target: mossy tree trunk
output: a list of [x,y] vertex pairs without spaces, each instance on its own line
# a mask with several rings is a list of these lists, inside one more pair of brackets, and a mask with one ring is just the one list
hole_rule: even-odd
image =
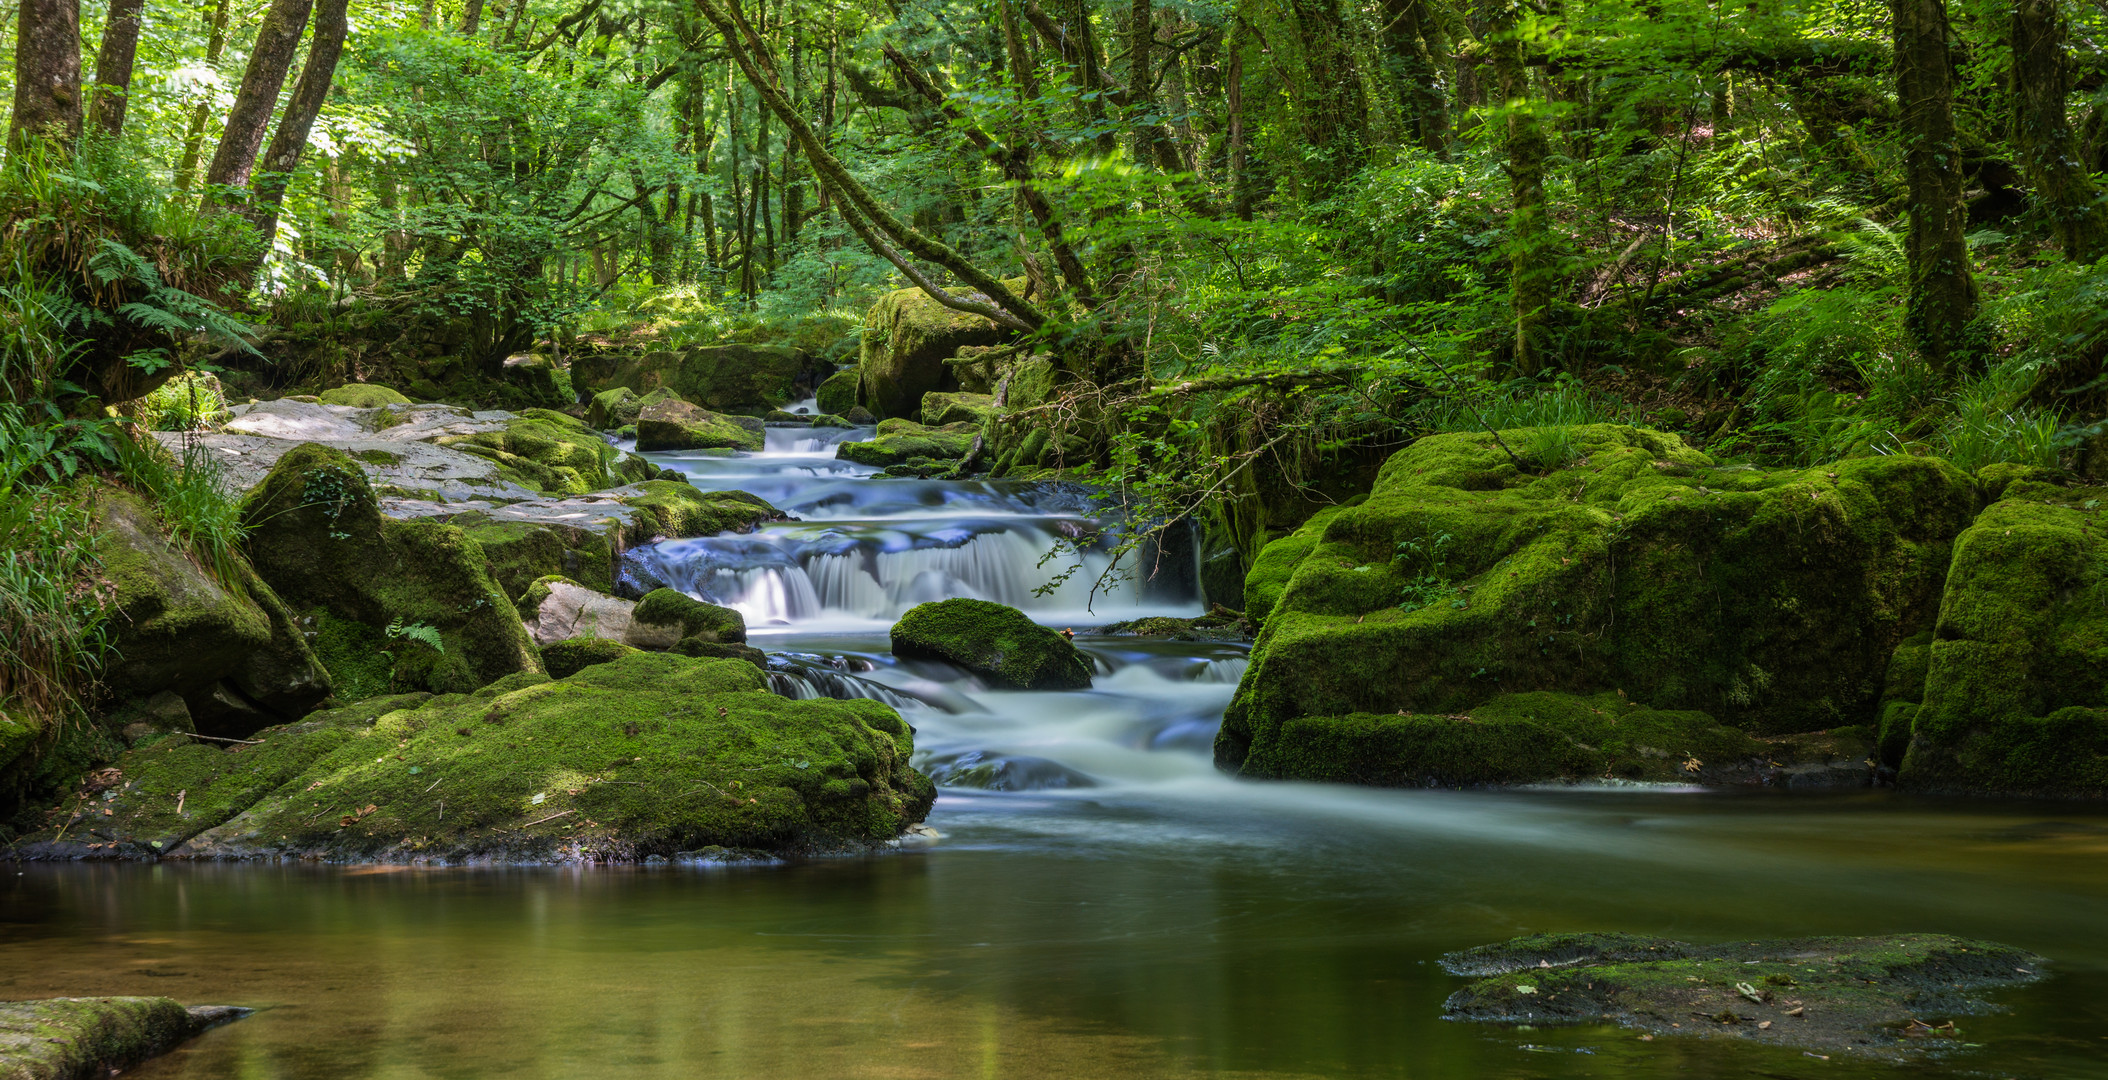
[[1367,106],[1359,73],[1348,43],[1338,0],[1289,0],[1299,38],[1302,63],[1299,118],[1306,154],[1302,172],[1304,185],[1312,200],[1326,199],[1352,178],[1365,161],[1369,136]]
[[97,59],[95,78],[97,89],[94,105],[94,119],[100,129],[112,135],[121,133],[125,117],[144,5],[144,0],[112,0],[109,6]]
[[2056,0],[2016,0],[2010,22],[2012,131],[2022,164],[2042,212],[2071,260],[2088,263],[2101,254],[2108,236],[2108,214],[2100,204],[2102,195],[2081,159],[2082,151],[2066,116],[2066,99],[2072,85],[2066,50],[2066,23]]
[[248,186],[285,79],[312,9],[312,0],[272,0],[259,31],[234,103],[205,177],[207,207],[226,204],[235,192]]
[[1441,158],[1447,155],[1449,136],[1448,100],[1439,76],[1449,58],[1449,43],[1426,0],[1385,0],[1382,10],[1383,30],[1381,41],[1386,59],[1401,92],[1414,136],[1420,148]]
[[1508,226],[1507,252],[1511,268],[1512,311],[1515,331],[1514,360],[1518,372],[1534,375],[1550,366],[1545,326],[1554,291],[1555,277],[1545,200],[1545,166],[1551,149],[1532,107],[1520,25],[1520,12],[1513,0],[1489,0],[1480,13],[1485,22],[1484,43],[1491,62],[1505,126],[1506,171],[1510,182],[1512,209]]
[[1970,270],[1966,238],[1963,162],[1953,116],[1954,70],[1945,0],[1890,0],[1895,77],[1905,145],[1905,165],[1910,223],[1906,246],[1910,284],[1905,323],[1923,358],[1940,369],[1951,370],[1957,362],[1965,328],[1975,315],[1979,293]]
[[348,0],[323,0],[316,12],[307,57],[288,103],[262,159],[262,170],[256,177],[254,195],[246,213],[268,247],[274,237],[285,192],[303,154],[310,133],[328,95],[346,38]]
[[9,138],[10,148],[19,148],[35,136],[49,136],[69,145],[79,134],[82,126],[79,0],[20,0],[15,39],[15,88]]

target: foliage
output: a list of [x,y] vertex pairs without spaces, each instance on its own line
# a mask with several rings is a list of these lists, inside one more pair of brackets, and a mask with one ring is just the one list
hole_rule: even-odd
[[141,399],[136,406],[138,421],[150,431],[186,432],[209,429],[224,421],[228,414],[227,402],[218,380],[212,376],[197,372],[189,372],[171,379]]
[[100,562],[95,551],[96,534],[82,487],[51,483],[54,455],[69,460],[80,450],[61,441],[57,430],[38,426],[18,404],[0,404],[0,711],[19,710],[46,725],[78,712],[90,694],[104,647],[109,586],[99,578]]

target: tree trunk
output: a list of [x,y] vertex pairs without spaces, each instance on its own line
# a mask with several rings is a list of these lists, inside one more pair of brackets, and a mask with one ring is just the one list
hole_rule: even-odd
[[122,134],[137,45],[140,34],[144,0],[111,0],[99,50],[95,74],[96,90],[94,116],[97,127],[111,135]]
[[23,148],[32,137],[51,137],[69,145],[79,136],[82,125],[80,40],[78,0],[20,0],[15,41],[15,89],[9,139],[10,149]]
[[[175,170],[175,184],[178,192],[187,193],[194,179],[211,110],[210,102],[202,101],[194,106],[190,123],[184,142],[184,149]],[[227,22],[231,0],[218,0],[209,22],[209,39],[205,59],[206,68],[216,67],[224,51]]]
[[1550,366],[1544,330],[1556,283],[1545,204],[1544,177],[1549,145],[1532,107],[1514,0],[1490,0],[1484,12],[1487,22],[1485,41],[1505,117],[1506,170],[1510,181],[1512,209],[1508,225],[1507,253],[1510,261],[1515,341],[1515,366],[1520,373],[1533,376]]
[[272,0],[263,20],[239,90],[205,178],[205,206],[219,205],[248,185],[274,109],[309,14],[313,0]]
[[256,177],[253,201],[247,213],[268,246],[273,240],[284,195],[303,153],[313,125],[325,103],[346,37],[348,0],[321,0],[321,8],[317,9],[307,59],[262,162],[262,173]]
[[2066,26],[2055,0],[2016,0],[2011,21],[2011,87],[2012,127],[2021,162],[2044,218],[2048,220],[2070,260],[2089,264],[2108,247],[2108,216],[2100,205],[2101,194],[2080,159],[2083,153],[2065,114],[2071,79],[2065,48]]
[[1243,103],[1243,56],[1245,48],[1243,21],[1240,17],[1232,26],[1229,37],[1224,83],[1227,117],[1228,167],[1232,206],[1237,217],[1246,221],[1253,220],[1253,202],[1249,171],[1247,141]]
[[1905,147],[1905,168],[1910,216],[1907,250],[1910,286],[1905,323],[1924,358],[1945,371],[1956,364],[1966,326],[1974,316],[1979,293],[1970,271],[1965,235],[1964,174],[1952,109],[1954,77],[1945,0],[1889,0],[1893,21],[1893,52]]
[[1302,178],[1311,200],[1326,199],[1357,172],[1365,160],[1368,135],[1367,104],[1353,56],[1347,44],[1339,0],[1289,0],[1300,39],[1303,71],[1298,122],[1308,152]]
[[1404,100],[1405,110],[1415,138],[1421,148],[1439,157],[1447,154],[1449,134],[1448,101],[1438,79],[1442,61],[1447,59],[1448,43],[1425,0],[1385,0],[1383,7],[1384,28],[1382,44]]
[[1133,155],[1137,163],[1151,159],[1154,153],[1155,125],[1146,121],[1153,99],[1152,89],[1154,72],[1151,59],[1151,49],[1154,39],[1154,14],[1152,0],[1131,0],[1129,27],[1129,109],[1135,125]]

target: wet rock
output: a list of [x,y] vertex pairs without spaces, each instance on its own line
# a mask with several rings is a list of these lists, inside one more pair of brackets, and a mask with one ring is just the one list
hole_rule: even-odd
[[751,417],[718,415],[679,399],[667,399],[640,410],[637,419],[637,446],[640,451],[707,449],[761,450],[765,441],[762,422]]
[[248,1015],[249,1009],[224,1006],[185,1007],[171,999],[151,997],[107,997],[99,998],[58,998],[0,1003],[0,1080],[63,1080],[111,1075],[147,1060],[208,1029]]
[[977,429],[975,425],[962,423],[933,428],[908,420],[892,419],[880,422],[873,440],[838,444],[835,455],[840,459],[877,467],[936,461],[954,462],[965,457],[970,451]]
[[2039,980],[2043,958],[2007,946],[1940,935],[1796,939],[1702,945],[1622,934],[1539,934],[1450,954],[1441,961],[1451,973],[1480,979],[1449,997],[1444,1010],[1451,1019],[1524,1024],[1613,1022],[1658,1036],[1727,1037],[1813,1050],[1895,1057],[1962,1045],[1952,1020],[1998,1009],[1975,993]]
[[891,629],[892,652],[901,657],[943,660],[984,676],[999,685],[1028,690],[1088,689],[1093,681],[1089,664],[1065,636],[1035,623],[1017,609],[978,599],[957,598],[923,604],[909,610]]
[[657,468],[614,447],[584,422],[554,410],[534,409],[507,418],[501,426],[457,434],[442,434],[432,439],[437,445],[470,453],[496,462],[511,477],[548,495],[573,495],[596,491],[610,486],[649,479]]
[[858,405],[859,372],[854,368],[848,368],[834,373],[821,383],[816,392],[817,404],[822,413],[839,415],[846,413]]
[[801,414],[778,410],[772,410],[763,417],[764,422],[771,427],[809,427],[813,425],[813,417],[809,414]]
[[1106,625],[1095,632],[1108,635],[1150,637],[1184,641],[1249,641],[1251,625],[1240,614],[1219,606],[1209,614],[1198,618],[1151,617]]
[[696,658],[726,658],[743,660],[766,672],[769,666],[769,656],[761,650],[748,645],[710,640],[711,635],[697,635],[682,639],[670,651],[679,655]]
[[670,648],[685,640],[713,643],[736,644],[746,641],[746,628],[743,616],[736,610],[702,602],[671,588],[660,588],[647,593],[635,606],[625,642],[641,648]]
[[977,750],[934,757],[925,764],[924,769],[938,786],[995,791],[1069,790],[1096,787],[1096,783],[1087,775],[1048,759],[1021,755],[1002,755]]
[[861,405],[857,405],[840,414],[848,421],[850,426],[870,426],[878,423],[877,417],[868,409]]
[[392,388],[376,384],[350,383],[325,391],[317,397],[321,404],[353,407],[362,409],[386,406],[405,406],[411,404],[410,399]]
[[631,652],[563,678],[487,695],[444,695],[381,715],[228,821],[189,840],[175,856],[202,859],[302,858],[330,861],[428,862],[630,860],[711,846],[779,853],[864,848],[889,841],[925,816],[935,795],[931,783],[908,765],[913,737],[896,712],[874,701],[788,700],[767,691],[763,674],[746,661]]
[[682,400],[674,391],[662,387],[641,395],[625,386],[610,389],[592,397],[585,420],[591,427],[603,430],[612,430],[635,426],[640,413],[644,408],[667,401]]
[[867,314],[860,345],[858,402],[882,417],[918,417],[924,394],[959,389],[956,375],[945,363],[963,346],[1000,344],[1009,333],[986,319],[944,307],[917,288],[894,291],[881,298]]

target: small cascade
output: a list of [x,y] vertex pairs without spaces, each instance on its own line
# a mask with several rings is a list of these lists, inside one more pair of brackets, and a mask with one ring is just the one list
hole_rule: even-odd
[[1204,663],[1194,681],[1206,684],[1228,684],[1233,686],[1239,682],[1250,665],[1246,657],[1240,656],[1232,658],[1212,660]]

